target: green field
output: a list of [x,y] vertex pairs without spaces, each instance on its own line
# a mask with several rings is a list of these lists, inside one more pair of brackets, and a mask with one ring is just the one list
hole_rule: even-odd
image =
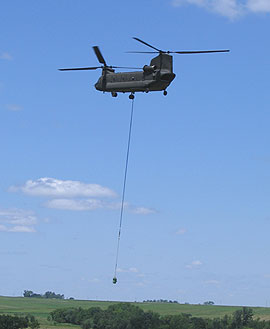
[[[42,299],[38,298],[11,297],[0,297],[0,314],[23,315],[29,313],[33,315],[39,320],[42,329],[62,329],[66,328],[73,329],[78,329],[78,326],[53,324],[48,321],[47,318],[50,312],[58,308],[64,308],[77,307],[88,308],[97,306],[103,308],[103,309],[116,302],[111,302],[72,300]],[[164,315],[169,314],[189,313],[193,316],[206,317],[210,318],[221,317],[226,314],[231,315],[235,310],[243,308],[240,306],[212,306],[184,304],[154,303],[134,303],[146,311],[151,310]],[[266,320],[270,320],[270,308],[257,307],[253,307],[255,317]]]

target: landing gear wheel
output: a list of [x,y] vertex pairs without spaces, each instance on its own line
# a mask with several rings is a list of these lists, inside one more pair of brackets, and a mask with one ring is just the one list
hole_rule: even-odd
[[117,282],[117,278],[115,276],[113,279],[113,284],[116,284]]
[[167,95],[167,91],[165,89],[163,92],[164,97],[165,96]]
[[111,95],[112,93],[112,97],[117,97],[117,92],[112,92]]
[[130,94],[129,97],[129,99],[133,100],[135,96],[133,95],[135,94]]

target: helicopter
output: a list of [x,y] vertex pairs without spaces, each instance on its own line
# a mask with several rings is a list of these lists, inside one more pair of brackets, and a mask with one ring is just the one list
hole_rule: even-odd
[[[152,58],[149,65],[144,65],[143,68],[128,67],[112,66],[108,66],[98,46],[94,46],[93,49],[98,60],[102,66],[73,68],[68,68],[58,69],[61,71],[86,70],[95,70],[101,68],[102,70],[102,74],[96,83],[95,88],[99,91],[111,93],[112,97],[117,97],[117,92],[130,93],[129,98],[134,99],[135,92],[143,92],[147,93],[151,91],[163,91],[165,97],[167,94],[167,88],[174,79],[176,75],[173,71],[173,57],[169,54],[190,54],[213,53],[229,52],[231,50],[212,50],[190,51],[166,51],[159,49],[136,37],[133,37],[133,39],[153,49],[152,51],[131,51],[128,53],[159,53],[156,57]],[[114,68],[123,69],[138,69],[141,71],[125,72],[115,72]]]

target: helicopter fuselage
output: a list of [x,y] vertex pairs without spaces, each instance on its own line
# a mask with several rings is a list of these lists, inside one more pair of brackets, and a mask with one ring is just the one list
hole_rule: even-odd
[[111,73],[107,73],[105,79],[104,75],[100,77],[97,83],[95,84],[95,88],[100,91],[111,92],[138,92],[159,91],[164,90],[168,87],[175,77],[175,74],[170,72],[163,72],[159,70],[158,71],[148,74],[144,72],[127,72]]
[[95,85],[95,88],[100,91],[113,93],[120,92],[129,92],[133,93],[138,92],[161,91],[166,89],[170,84],[176,76],[172,70],[172,56],[165,54],[159,54],[158,56],[152,59],[150,65],[146,65],[143,67],[143,71],[127,72],[123,72],[115,73],[113,69],[107,70],[109,69],[104,70],[101,76]]

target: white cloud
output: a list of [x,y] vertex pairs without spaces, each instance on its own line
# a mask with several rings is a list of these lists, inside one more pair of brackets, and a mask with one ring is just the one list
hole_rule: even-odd
[[34,227],[37,223],[37,219],[33,212],[20,209],[0,209],[0,231],[5,232],[20,232],[31,233],[36,231]]
[[117,272],[121,273],[128,272],[128,271],[121,268],[117,268]]
[[37,231],[32,227],[26,226],[25,226],[15,226],[11,228],[10,227],[9,232],[21,232],[32,233]]
[[139,272],[137,268],[133,267],[131,267],[130,269],[129,267],[129,271],[133,273],[138,273]]
[[146,285],[146,283],[144,282],[139,282],[135,284],[136,286],[141,287],[145,287]]
[[117,272],[122,273],[138,273],[139,271],[138,269],[134,267],[131,267],[127,269],[117,268]]
[[19,105],[15,104],[7,104],[6,107],[9,111],[13,111],[15,112],[23,110],[21,109],[23,108]]
[[[145,215],[157,213],[157,212],[155,209],[144,207],[139,206],[139,207],[133,205],[127,202],[125,202],[124,205],[124,209],[132,213],[139,215]],[[116,202],[112,203],[107,203],[106,208],[114,210],[119,210],[121,207],[121,203],[119,202]]]
[[12,60],[13,59],[11,55],[7,52],[0,52],[0,59],[7,60]]
[[[70,199],[62,198],[60,199],[53,199],[46,202],[45,206],[49,208],[56,209],[68,210],[77,211],[90,211],[98,209],[119,210],[122,204],[118,202],[110,202],[102,200],[96,199]],[[136,207],[125,203],[123,208],[130,212],[141,215],[147,215],[156,212],[152,209],[141,207]]]
[[8,228],[4,225],[0,225],[0,231],[4,232],[2,231],[8,231]]
[[98,278],[91,278],[93,279],[88,278],[90,279],[83,277],[82,276],[81,281],[85,281],[91,283],[99,283],[102,281]]
[[30,225],[34,225],[37,223],[37,219],[34,214],[30,211],[28,211],[20,209],[0,209],[0,222],[2,223],[6,223],[18,225],[25,225],[29,226]]
[[[40,178],[36,180],[28,180],[21,186],[11,186],[9,189],[10,192],[17,192],[19,191],[25,194],[33,196],[42,196],[52,198],[45,203],[46,208],[59,209],[77,211],[90,211],[98,209],[119,210],[121,206],[121,202],[112,202],[103,199],[106,198],[114,198],[118,196],[114,191],[106,187],[96,184],[89,184],[78,181],[67,180],[63,180],[52,178],[44,178]],[[140,206],[138,207],[125,202],[124,205],[124,209],[132,213],[140,215],[146,215],[156,213],[156,210]]]
[[191,263],[193,266],[198,266],[202,265],[202,262],[198,260],[196,260]]
[[53,178],[45,178],[47,177],[34,180],[29,180],[22,186],[12,186],[9,191],[21,191],[26,194],[36,196],[62,197],[115,197],[116,193],[110,189],[97,184],[87,184],[79,181],[65,180],[61,180]]
[[204,284],[213,285],[217,285],[221,282],[217,280],[206,280],[205,282],[204,280]]
[[129,207],[131,208],[130,211],[136,214],[142,215],[146,215],[156,213],[156,210],[150,208],[142,207]]
[[172,3],[173,6],[178,7],[186,4],[191,5],[195,5],[217,13],[224,16],[228,17],[232,19],[245,14],[252,13],[270,13],[270,0],[173,0]]
[[270,12],[270,1],[268,0],[247,0],[247,7],[250,11],[255,12]]
[[175,233],[178,235],[182,235],[186,233],[186,229],[182,228],[180,229]]
[[99,283],[101,280],[97,278],[92,278],[94,279],[90,279],[90,282],[97,283]]
[[78,211],[86,211],[93,210],[101,208],[106,208],[106,206],[103,201],[102,201],[95,199],[79,200],[71,199],[55,199],[48,201],[46,204],[47,207],[55,209],[69,210]]
[[191,264],[186,265],[186,268],[191,269],[197,268],[201,266],[203,263],[199,260],[195,260],[190,263]]

